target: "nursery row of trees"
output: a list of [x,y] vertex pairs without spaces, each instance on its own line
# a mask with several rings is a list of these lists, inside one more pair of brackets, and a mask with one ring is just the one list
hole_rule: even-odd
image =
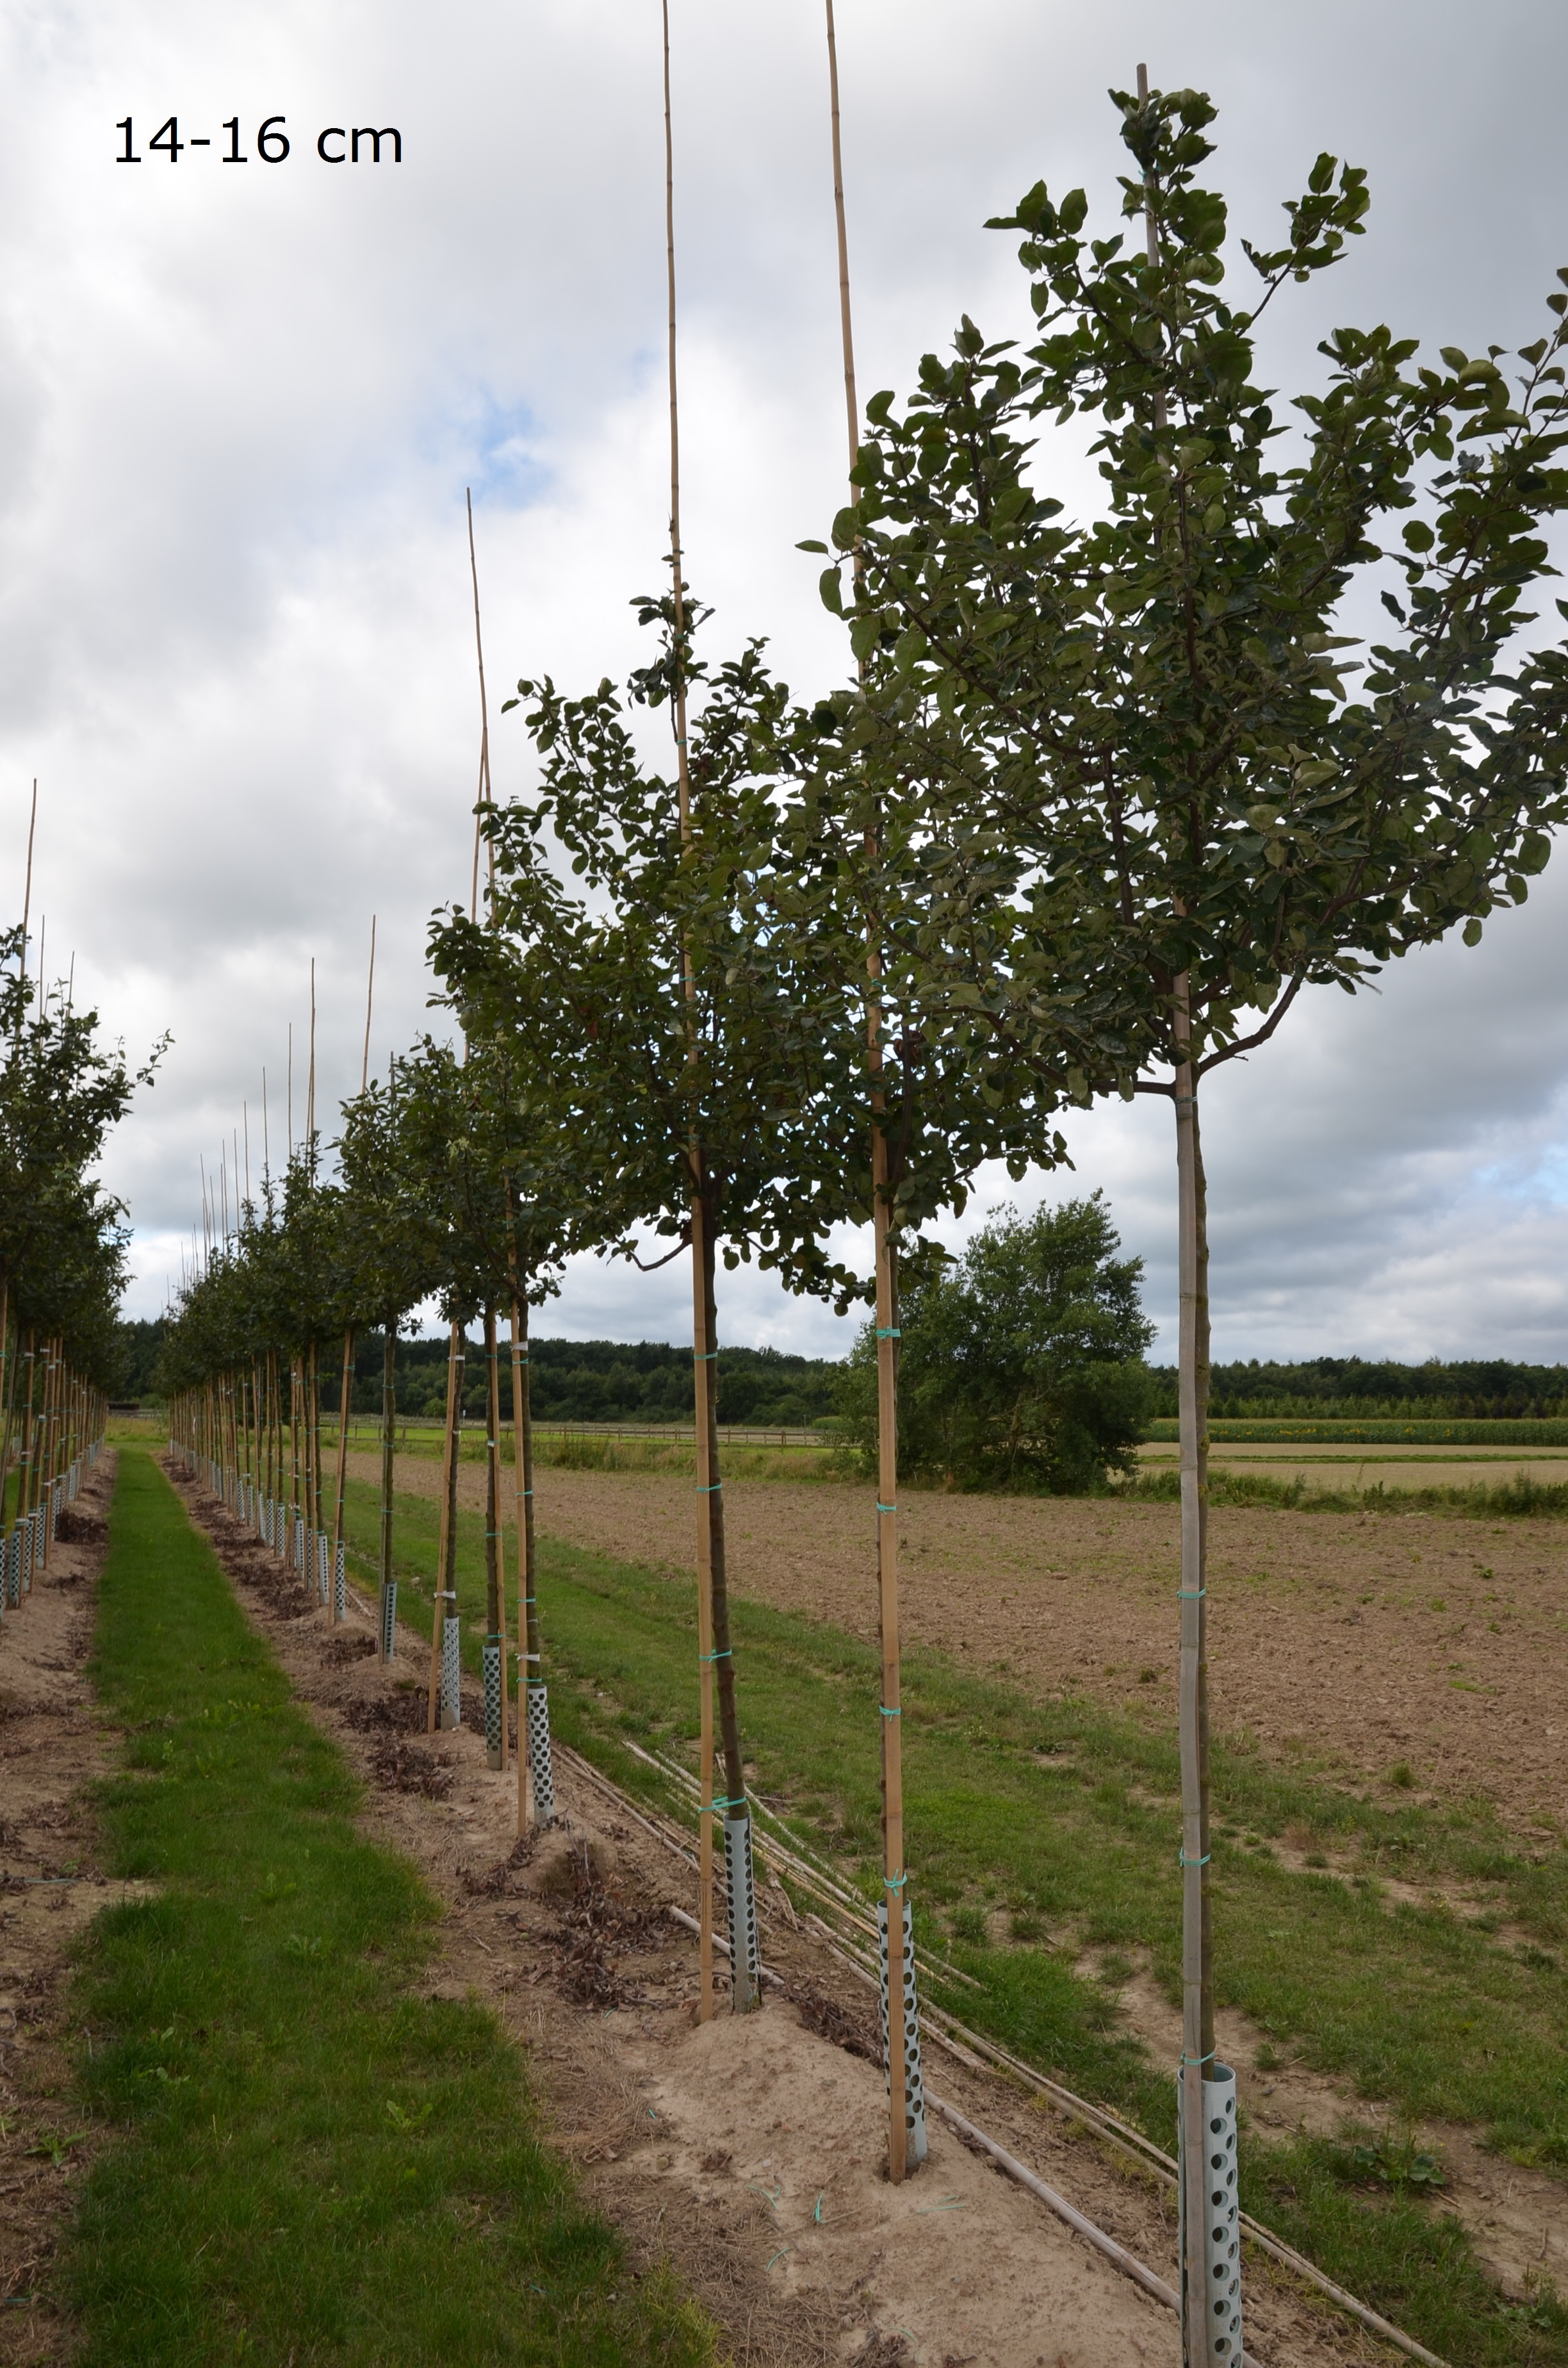
[[129,1071],[121,1050],[103,1044],[97,1012],[75,1008],[68,987],[46,985],[31,966],[28,916],[0,937],[0,1601],[17,1608],[52,1550],[56,1523],[101,1439],[108,1390],[117,1365],[117,1310],[125,1280],[125,1212],[92,1174],[109,1128],[124,1114],[136,1084],[150,1078],[157,1053],[138,1078]]
[[[654,648],[628,681],[574,695],[526,677],[515,699],[538,764],[532,795],[480,808],[491,861],[489,905],[437,916],[430,955],[467,1059],[427,1042],[345,1109],[335,1181],[319,1179],[315,1144],[191,1292],[169,1351],[192,1395],[269,1349],[296,1363],[436,1292],[453,1325],[526,1316],[573,1249],[692,1256],[699,1451],[699,1622],[707,1810],[724,1821],[735,2005],[757,2000],[736,1656],[729,1622],[712,1368],[721,1273],[746,1260],[842,1306],[872,1294],[887,1900],[908,1928],[898,1748],[897,1491],[901,1315],[923,1299],[965,1355],[979,1271],[939,1276],[920,1229],[962,1203],[982,1161],[1021,1174],[1062,1161],[1062,1114],[1108,1096],[1157,1093],[1173,1106],[1180,1263],[1184,2288],[1195,2360],[1240,2347],[1233,2222],[1215,2252],[1199,2117],[1233,2112],[1233,2084],[1215,2058],[1208,1821],[1205,1576],[1208,1241],[1199,1110],[1203,1078],[1269,1041],[1307,986],[1358,991],[1385,963],[1523,900],[1566,810],[1568,653],[1527,640],[1528,588],[1548,571],[1542,524],[1566,503],[1562,292],[1516,362],[1447,347],[1429,367],[1388,327],[1334,332],[1319,385],[1285,407],[1255,365],[1261,315],[1337,263],[1365,225],[1365,176],[1321,156],[1277,246],[1243,244],[1251,285],[1228,290],[1225,200],[1199,179],[1213,108],[1200,93],[1147,91],[1114,95],[1127,152],[1122,231],[1089,239],[1084,192],[1028,191],[1012,216],[1034,329],[993,343],[968,319],[903,404],[880,393],[859,413],[846,335],[853,492],[822,544],[824,599],[846,621],[854,679],[803,702],[772,672],[760,640],[710,658],[673,508],[671,588],[637,603]],[[1042,481],[1041,425],[1078,421],[1101,471],[1099,513],[1075,521]],[[911,1964],[888,1950],[891,2061],[913,2005]],[[906,2051],[889,2123],[894,2177],[915,2123]],[[871,1229],[872,1283],[829,1248],[842,1224]],[[1339,627],[1371,602],[1390,621],[1369,648]],[[647,723],[664,719],[672,750],[658,762]],[[913,1358],[908,1430],[924,1418]]]

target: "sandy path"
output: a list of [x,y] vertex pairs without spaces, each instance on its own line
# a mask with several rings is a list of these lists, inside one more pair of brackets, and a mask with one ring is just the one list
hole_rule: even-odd
[[[88,1921],[103,1907],[147,1894],[153,1885],[108,1879],[96,1868],[97,1820],[83,1790],[110,1764],[115,1738],[96,1711],[86,1671],[115,1460],[111,1450],[87,1475],[29,1596],[0,1622],[0,2362],[39,2363],[77,2357],[76,2332],[51,2293],[51,2265],[65,2225],[76,2209],[84,2176],[104,2140],[99,2131],[85,2132],[72,2103],[69,2036],[62,2027],[69,1952]],[[72,2141],[58,2166],[46,2152],[49,2139]]]
[[[1301,1747],[1358,1779],[1381,1777],[1403,1759],[1435,1793],[1484,1793],[1525,1833],[1567,1818],[1568,1530],[1557,1522],[1215,1508],[1210,1517],[1212,1686],[1216,1732],[1252,1736],[1273,1753]],[[1088,1693],[1160,1721],[1175,1717],[1178,1530],[1176,1506],[911,1493],[903,1502],[904,1633],[910,1641],[939,1647],[1043,1694]],[[726,1488],[732,1581],[736,1592],[872,1635],[876,1616],[870,1488],[741,1481]],[[631,1562],[691,1569],[694,1523],[690,1481],[659,1475],[582,1473],[542,1466],[536,1474],[538,1522],[546,1534]],[[399,1459],[399,1488],[435,1495],[439,1473],[430,1459]],[[483,1472],[461,1471],[464,1503],[483,1504]],[[376,1459],[354,1456],[356,1476],[377,1481]]]

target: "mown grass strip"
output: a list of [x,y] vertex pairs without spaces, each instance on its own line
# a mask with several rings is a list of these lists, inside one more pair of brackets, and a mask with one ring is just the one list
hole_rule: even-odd
[[72,2024],[89,2037],[77,2071],[83,2105],[121,2133],[93,2169],[63,2265],[64,2292],[95,2363],[267,2362],[388,2368],[388,2363],[710,2363],[714,2330],[664,2275],[635,2283],[611,2227],[578,2200],[569,2173],[540,2142],[517,2051],[480,2005],[417,1997],[410,1985],[432,1953],[438,1907],[411,1864],[357,1834],[358,1787],[342,1756],[300,1709],[269,1647],[249,1629],[211,1553],[146,1451],[122,1447],[100,1603],[95,1677],[107,1709],[129,1732],[123,1768],[100,1793],[108,1858],[115,1873],[157,1883],[159,1896],[108,1911],[91,1929],[78,1973]]
[[[1405,2115],[1465,2121],[1522,2161],[1568,2169],[1568,2059],[1562,2045],[1568,1990],[1552,1949],[1568,1938],[1568,1851],[1527,1859],[1481,1806],[1445,1813],[1356,1798],[1316,1771],[1221,1748],[1215,1753],[1217,1934],[1222,2002],[1243,2009],[1280,2048]],[[1172,2088],[1118,2025],[1115,1986],[1074,1972],[1078,1948],[1149,1951],[1155,1977],[1175,1996],[1179,1958],[1176,1745],[1171,1732],[1079,1700],[1040,1702],[971,1676],[937,1653],[911,1652],[904,1664],[905,1803],[922,1941],[983,1983],[943,2002],[1084,2093],[1116,2104],[1167,2146],[1175,2129]],[[1249,2132],[1244,2151],[1248,2209],[1460,2368],[1568,2362],[1568,2315],[1546,2294],[1509,2306],[1481,2271],[1462,2230],[1436,2213],[1397,2154],[1359,2160],[1355,2142],[1273,2145]],[[743,1600],[733,1610],[744,1737],[756,1787],[874,1888],[879,1838],[878,1666],[873,1648],[837,1630]],[[541,1548],[541,1605],[556,1728],[631,1791],[655,1793],[657,1780],[616,1741],[619,1734],[683,1748],[695,1734],[693,1585],[546,1541]],[[1439,1907],[1390,1906],[1379,1892],[1383,1875],[1482,1886],[1497,1913],[1536,1935],[1530,1958]],[[400,1497],[397,1526],[404,1571],[428,1588],[435,1554],[435,1506]],[[476,1659],[483,1601],[482,1525],[465,1514],[460,1526],[458,1593]],[[1358,1870],[1354,1879],[1287,1868],[1269,1846],[1290,1826],[1304,1826]],[[368,1488],[350,1506],[356,1541],[372,1552],[376,1500]],[[996,1946],[978,1938],[999,1915],[1016,1937]],[[427,1594],[407,1603],[428,1628]]]

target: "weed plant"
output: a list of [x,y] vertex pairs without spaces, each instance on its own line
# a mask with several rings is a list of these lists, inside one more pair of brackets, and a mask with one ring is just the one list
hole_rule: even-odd
[[90,1930],[78,1974],[71,2024],[86,2041],[76,2072],[82,2108],[118,2134],[91,2171],[61,2276],[94,2363],[207,2363],[248,2359],[363,2368],[430,2362],[708,2368],[714,2331],[663,2272],[637,2283],[609,2226],[578,2200],[567,2171],[543,2146],[517,2051],[479,2003],[422,1996],[414,1985],[434,1952],[439,1909],[411,1864],[357,1834],[358,1788],[341,1755],[299,1708],[269,1647],[249,1629],[214,1558],[147,1452],[122,1448],[101,1598],[95,1672],[101,1697],[127,1736],[122,1770],[102,1787],[101,1809],[113,1872],[156,1884],[155,1895],[107,1910]]

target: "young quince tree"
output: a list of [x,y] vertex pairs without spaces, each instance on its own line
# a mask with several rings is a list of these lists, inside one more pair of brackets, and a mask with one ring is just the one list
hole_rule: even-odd
[[[1208,1344],[1207,1229],[1198,1113],[1201,1078],[1269,1040],[1306,985],[1332,983],[1353,994],[1388,962],[1459,928],[1472,945],[1490,913],[1523,900],[1568,804],[1568,657],[1559,638],[1531,639],[1528,595],[1551,573],[1542,527],[1565,503],[1564,293],[1549,295],[1546,330],[1512,356],[1444,347],[1431,361],[1389,327],[1340,327],[1324,341],[1321,382],[1287,404],[1259,381],[1256,354],[1270,306],[1341,261],[1369,210],[1364,174],[1320,155],[1275,247],[1243,242],[1237,293],[1225,199],[1199,180],[1215,109],[1201,92],[1112,94],[1135,170],[1121,180],[1126,231],[1091,239],[1085,194],[1034,188],[1000,228],[1017,230],[1037,327],[1026,344],[988,342],[966,317],[949,360],[927,356],[909,403],[879,394],[835,542],[857,565],[846,602],[840,566],[828,568],[824,596],[848,615],[875,736],[929,755],[931,832],[947,848],[946,895],[972,864],[990,881],[993,934],[969,990],[987,1025],[1058,1059],[1062,909],[1073,907],[1082,988],[1103,1015],[1106,1060],[1085,1065],[1088,1083],[1167,1096],[1177,1121],[1181,1284],[1183,1855],[1185,1895],[1184,2143],[1188,2185],[1197,2175],[1200,2086],[1215,2066],[1209,1914],[1204,1526]],[[1049,489],[1040,423],[1086,425],[1104,488],[1098,513],[1074,519]],[[1187,2213],[1183,2286],[1190,2331],[1221,2326],[1195,2189]],[[961,972],[968,956],[937,928],[923,950],[935,967]],[[1380,610],[1386,620],[1369,644],[1353,631]]]

